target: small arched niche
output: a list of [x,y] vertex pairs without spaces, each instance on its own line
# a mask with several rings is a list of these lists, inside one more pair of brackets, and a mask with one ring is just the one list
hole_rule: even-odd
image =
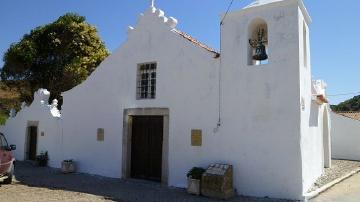
[[259,65],[268,64],[269,62],[269,58],[268,58],[264,60],[256,60],[253,58],[256,53],[256,44],[260,39],[265,47],[265,50],[268,57],[269,53],[268,28],[266,21],[260,18],[256,18],[249,24],[248,31],[248,40],[247,44],[248,48],[248,57],[247,55],[248,61],[248,65]]

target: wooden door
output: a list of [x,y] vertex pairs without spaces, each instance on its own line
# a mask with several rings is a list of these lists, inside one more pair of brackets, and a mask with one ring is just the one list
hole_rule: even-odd
[[156,181],[161,181],[162,165],[162,156],[163,134],[163,116],[137,116],[133,117],[132,128],[131,155],[131,177]]
[[28,155],[28,159],[31,160],[36,160],[36,156],[37,142],[37,128],[36,126],[32,126],[30,127],[29,128],[29,134]]

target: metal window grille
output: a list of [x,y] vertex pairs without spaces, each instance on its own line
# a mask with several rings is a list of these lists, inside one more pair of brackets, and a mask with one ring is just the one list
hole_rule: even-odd
[[143,64],[139,65],[138,69],[137,82],[137,99],[155,99],[156,91],[156,63],[146,63],[148,64]]

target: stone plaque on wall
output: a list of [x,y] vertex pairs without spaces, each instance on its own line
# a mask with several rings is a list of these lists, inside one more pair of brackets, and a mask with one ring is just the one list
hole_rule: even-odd
[[194,146],[202,146],[202,130],[198,129],[193,129],[191,132],[191,145]]
[[104,129],[102,128],[98,128],[97,131],[97,141],[104,141]]

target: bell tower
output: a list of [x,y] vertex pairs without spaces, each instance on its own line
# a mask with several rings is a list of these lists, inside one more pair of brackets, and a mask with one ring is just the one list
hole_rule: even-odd
[[310,60],[308,41],[308,25],[311,20],[301,0],[258,0],[240,10],[228,13],[221,26],[221,60],[220,65],[221,79],[221,112],[222,127],[220,131],[223,135],[239,141],[238,146],[242,151],[236,155],[243,164],[233,166],[238,169],[235,181],[240,182],[258,182],[251,186],[245,185],[238,189],[240,193],[257,196],[263,194],[264,196],[297,199],[302,197],[304,190],[303,175],[302,168],[303,164],[301,142],[302,115],[303,111],[301,103],[302,98],[311,102],[311,96],[306,95],[302,89],[306,89],[309,82],[311,83]]

